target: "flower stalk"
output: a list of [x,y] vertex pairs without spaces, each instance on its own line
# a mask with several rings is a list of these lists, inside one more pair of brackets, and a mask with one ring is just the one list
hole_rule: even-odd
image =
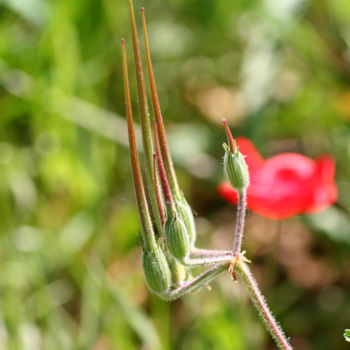
[[252,274],[247,264],[242,261],[238,261],[235,267],[237,272],[246,286],[250,297],[252,301],[264,323],[267,329],[281,350],[291,350],[293,349],[281,328],[277,323],[262,294],[255,279]]
[[245,190],[243,191],[238,193],[238,197],[237,214],[235,232],[233,246],[233,255],[236,256],[241,252],[242,241],[243,237],[245,220],[246,208],[246,192]]
[[161,295],[162,299],[169,301],[175,300],[180,297],[184,296],[185,294],[197,291],[206,286],[218,275],[223,272],[227,270],[229,266],[229,262],[225,264],[218,264],[208,270],[193,280],[184,284],[182,287],[172,290],[167,296]]

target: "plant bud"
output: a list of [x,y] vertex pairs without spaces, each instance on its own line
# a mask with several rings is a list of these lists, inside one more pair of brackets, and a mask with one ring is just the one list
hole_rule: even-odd
[[240,192],[244,190],[249,184],[249,173],[248,168],[243,156],[239,151],[237,146],[233,154],[230,150],[228,146],[224,142],[223,146],[225,150],[224,163],[224,171],[227,178],[233,188]]
[[185,199],[183,195],[181,195],[181,200],[177,199],[175,200],[178,213],[180,217],[183,221],[186,227],[189,238],[190,246],[193,246],[195,242],[196,238],[196,231],[194,219],[191,207],[189,205]]
[[164,254],[160,246],[158,244],[155,249],[143,251],[142,260],[142,264],[146,281],[150,290],[156,293],[161,293],[166,291],[170,288],[171,284],[171,274],[168,263]]
[[185,225],[181,218],[176,216],[174,217],[169,217],[164,226],[165,237],[167,246],[171,254],[176,258],[181,261],[187,256],[189,255],[190,249],[190,245],[188,233]]

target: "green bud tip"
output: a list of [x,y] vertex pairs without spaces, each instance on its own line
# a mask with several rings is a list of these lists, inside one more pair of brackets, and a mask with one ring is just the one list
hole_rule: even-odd
[[225,127],[225,130],[227,135],[229,146],[224,143],[223,147],[225,151],[224,162],[224,171],[227,178],[233,188],[240,192],[244,191],[249,184],[250,181],[248,168],[243,155],[240,153],[236,143],[228,127],[227,123],[225,119],[222,119],[223,123]]
[[225,150],[224,163],[224,171],[227,178],[233,188],[240,192],[244,191],[249,184],[250,180],[249,177],[249,173],[247,165],[242,154],[237,150],[236,153],[232,153],[228,145],[226,144],[222,144]]

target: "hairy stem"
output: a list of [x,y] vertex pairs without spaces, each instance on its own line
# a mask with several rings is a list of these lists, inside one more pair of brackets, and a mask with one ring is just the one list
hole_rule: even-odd
[[191,256],[196,257],[216,257],[229,256],[234,257],[232,251],[224,250],[214,250],[204,249],[193,247],[191,250]]
[[227,263],[232,262],[234,256],[232,255],[225,255],[221,256],[212,256],[198,257],[194,258],[190,257],[185,258],[180,262],[185,266],[190,268],[193,267],[202,267],[210,265],[212,265],[220,263]]
[[235,266],[235,270],[237,271],[248,290],[251,299],[253,303],[260,315],[267,329],[281,350],[291,350],[293,349],[281,328],[277,323],[270,310],[258,286],[256,281],[251,272],[248,266],[242,261],[238,261]]
[[235,256],[239,254],[241,250],[242,241],[244,229],[245,220],[246,206],[246,190],[241,191],[243,192],[238,192],[238,200],[237,213],[236,226],[234,239],[233,246],[233,253]]
[[191,281],[186,283],[182,286],[176,289],[166,293],[159,294],[159,297],[164,300],[171,301],[181,297],[185,294],[198,290],[205,286],[213,280],[217,275],[226,270],[227,270],[230,264],[228,263],[224,263],[222,264],[218,264],[213,267]]

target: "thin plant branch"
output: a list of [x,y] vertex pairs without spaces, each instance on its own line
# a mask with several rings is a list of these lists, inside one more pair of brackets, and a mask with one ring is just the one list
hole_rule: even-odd
[[196,257],[206,257],[219,256],[217,257],[224,256],[232,256],[233,258],[233,254],[232,251],[226,250],[214,250],[204,249],[193,247],[191,250],[191,256]]
[[233,254],[236,255],[240,253],[241,252],[241,248],[244,229],[245,220],[246,208],[246,190],[245,190],[241,192],[238,192],[238,198],[237,213],[236,224],[234,240],[233,245]]
[[234,256],[232,255],[228,255],[230,256],[207,256],[199,258],[194,258],[188,257],[183,259],[181,262],[184,266],[192,268],[193,267],[199,267],[199,266],[203,267],[216,264],[219,263],[232,263]]
[[281,350],[291,350],[293,349],[284,333],[281,328],[277,323],[262,294],[255,279],[252,274],[247,264],[242,261],[238,261],[235,266],[235,269],[241,278],[243,283],[245,284],[248,290],[249,295],[252,301],[264,323],[267,329]]
[[186,283],[185,285],[166,293],[159,294],[159,297],[164,300],[171,301],[179,298],[188,293],[199,290],[204,287],[209,283],[219,274],[224,271],[227,271],[230,264],[228,262],[223,264],[218,264],[197,277],[191,281]]

